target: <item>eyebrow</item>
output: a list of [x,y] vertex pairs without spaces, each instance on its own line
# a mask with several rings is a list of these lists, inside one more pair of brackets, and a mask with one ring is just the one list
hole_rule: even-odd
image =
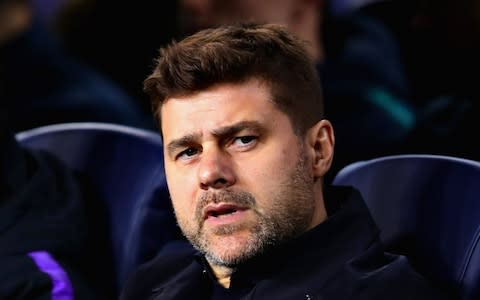
[[[243,130],[248,129],[253,130],[258,132],[262,131],[262,127],[259,122],[255,121],[242,121],[231,125],[218,128],[212,131],[212,135],[216,137],[221,140],[227,137],[232,136]],[[167,151],[170,158],[176,150],[180,148],[184,148],[193,144],[200,139],[201,135],[200,133],[194,133],[192,134],[188,134],[177,139],[172,140],[167,146]]]
[[232,136],[243,130],[248,129],[256,131],[261,131],[263,127],[261,126],[259,122],[255,121],[243,121],[227,126],[218,128],[212,131],[212,135],[213,135],[221,139],[222,138]]
[[167,146],[167,152],[170,158],[171,157],[172,157],[174,152],[179,148],[183,148],[189,145],[192,145],[195,141],[199,139],[201,135],[199,134],[189,134],[180,138],[172,140]]

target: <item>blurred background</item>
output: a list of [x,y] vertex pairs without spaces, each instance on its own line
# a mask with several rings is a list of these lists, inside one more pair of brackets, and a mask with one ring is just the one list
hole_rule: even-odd
[[308,42],[313,64],[317,67],[323,85],[327,118],[333,122],[337,135],[336,156],[331,175],[350,162],[389,154],[410,153],[425,153],[450,155],[479,160],[479,148],[474,144],[477,122],[479,90],[477,86],[478,52],[480,37],[480,3],[474,0],[266,0],[175,0],[129,2],[106,0],[0,0],[0,72],[0,94],[3,112],[9,115],[11,127],[17,131],[52,123],[75,121],[96,121],[117,123],[156,131],[148,100],[142,90],[142,82],[151,71],[159,48],[173,39],[179,39],[200,29],[223,24],[249,20],[280,23]]

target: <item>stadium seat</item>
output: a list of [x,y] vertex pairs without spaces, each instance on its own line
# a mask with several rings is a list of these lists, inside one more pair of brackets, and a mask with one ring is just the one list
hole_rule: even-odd
[[406,255],[419,272],[460,299],[469,300],[480,299],[480,162],[445,156],[427,155],[406,155],[385,156],[384,157],[353,163],[340,170],[332,182],[336,185],[351,185],[360,190],[381,232],[381,237],[389,251]]
[[169,198],[164,172],[162,142],[158,133],[119,125],[99,123],[67,123],[42,127],[19,133],[15,137],[25,147],[50,152],[71,168],[85,175],[94,186],[100,197],[105,203],[110,227],[115,279],[119,291],[130,272],[139,264],[153,257],[159,250],[164,242],[179,237]]

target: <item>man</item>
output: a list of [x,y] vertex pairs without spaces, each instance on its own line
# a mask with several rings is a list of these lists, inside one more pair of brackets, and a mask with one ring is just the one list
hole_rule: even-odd
[[140,268],[129,280],[121,298],[130,299],[441,299],[425,279],[413,271],[404,257],[384,253],[378,240],[378,232],[358,192],[348,187],[324,188],[323,179],[333,160],[334,135],[331,123],[323,117],[321,90],[317,74],[302,43],[279,25],[246,24],[205,30],[162,49],[155,71],[145,80],[145,90],[150,96],[163,139],[166,177],[178,225],[193,248],[179,243],[165,247],[156,259]]

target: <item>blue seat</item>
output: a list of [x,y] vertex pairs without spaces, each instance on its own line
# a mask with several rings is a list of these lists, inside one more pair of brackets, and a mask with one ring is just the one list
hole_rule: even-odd
[[98,123],[68,123],[42,127],[19,133],[15,136],[24,147],[44,150],[51,153],[72,169],[86,175],[105,204],[109,221],[113,254],[114,271],[117,288],[120,289],[129,273],[139,264],[153,257],[165,242],[179,236],[169,198],[164,172],[162,142],[158,133],[118,125]]
[[434,281],[441,287],[465,300],[480,300],[480,162],[451,157],[431,155],[395,155],[351,164],[340,170],[332,182],[337,185],[351,185],[359,189],[381,231],[381,237],[389,251],[406,255],[418,271]]

